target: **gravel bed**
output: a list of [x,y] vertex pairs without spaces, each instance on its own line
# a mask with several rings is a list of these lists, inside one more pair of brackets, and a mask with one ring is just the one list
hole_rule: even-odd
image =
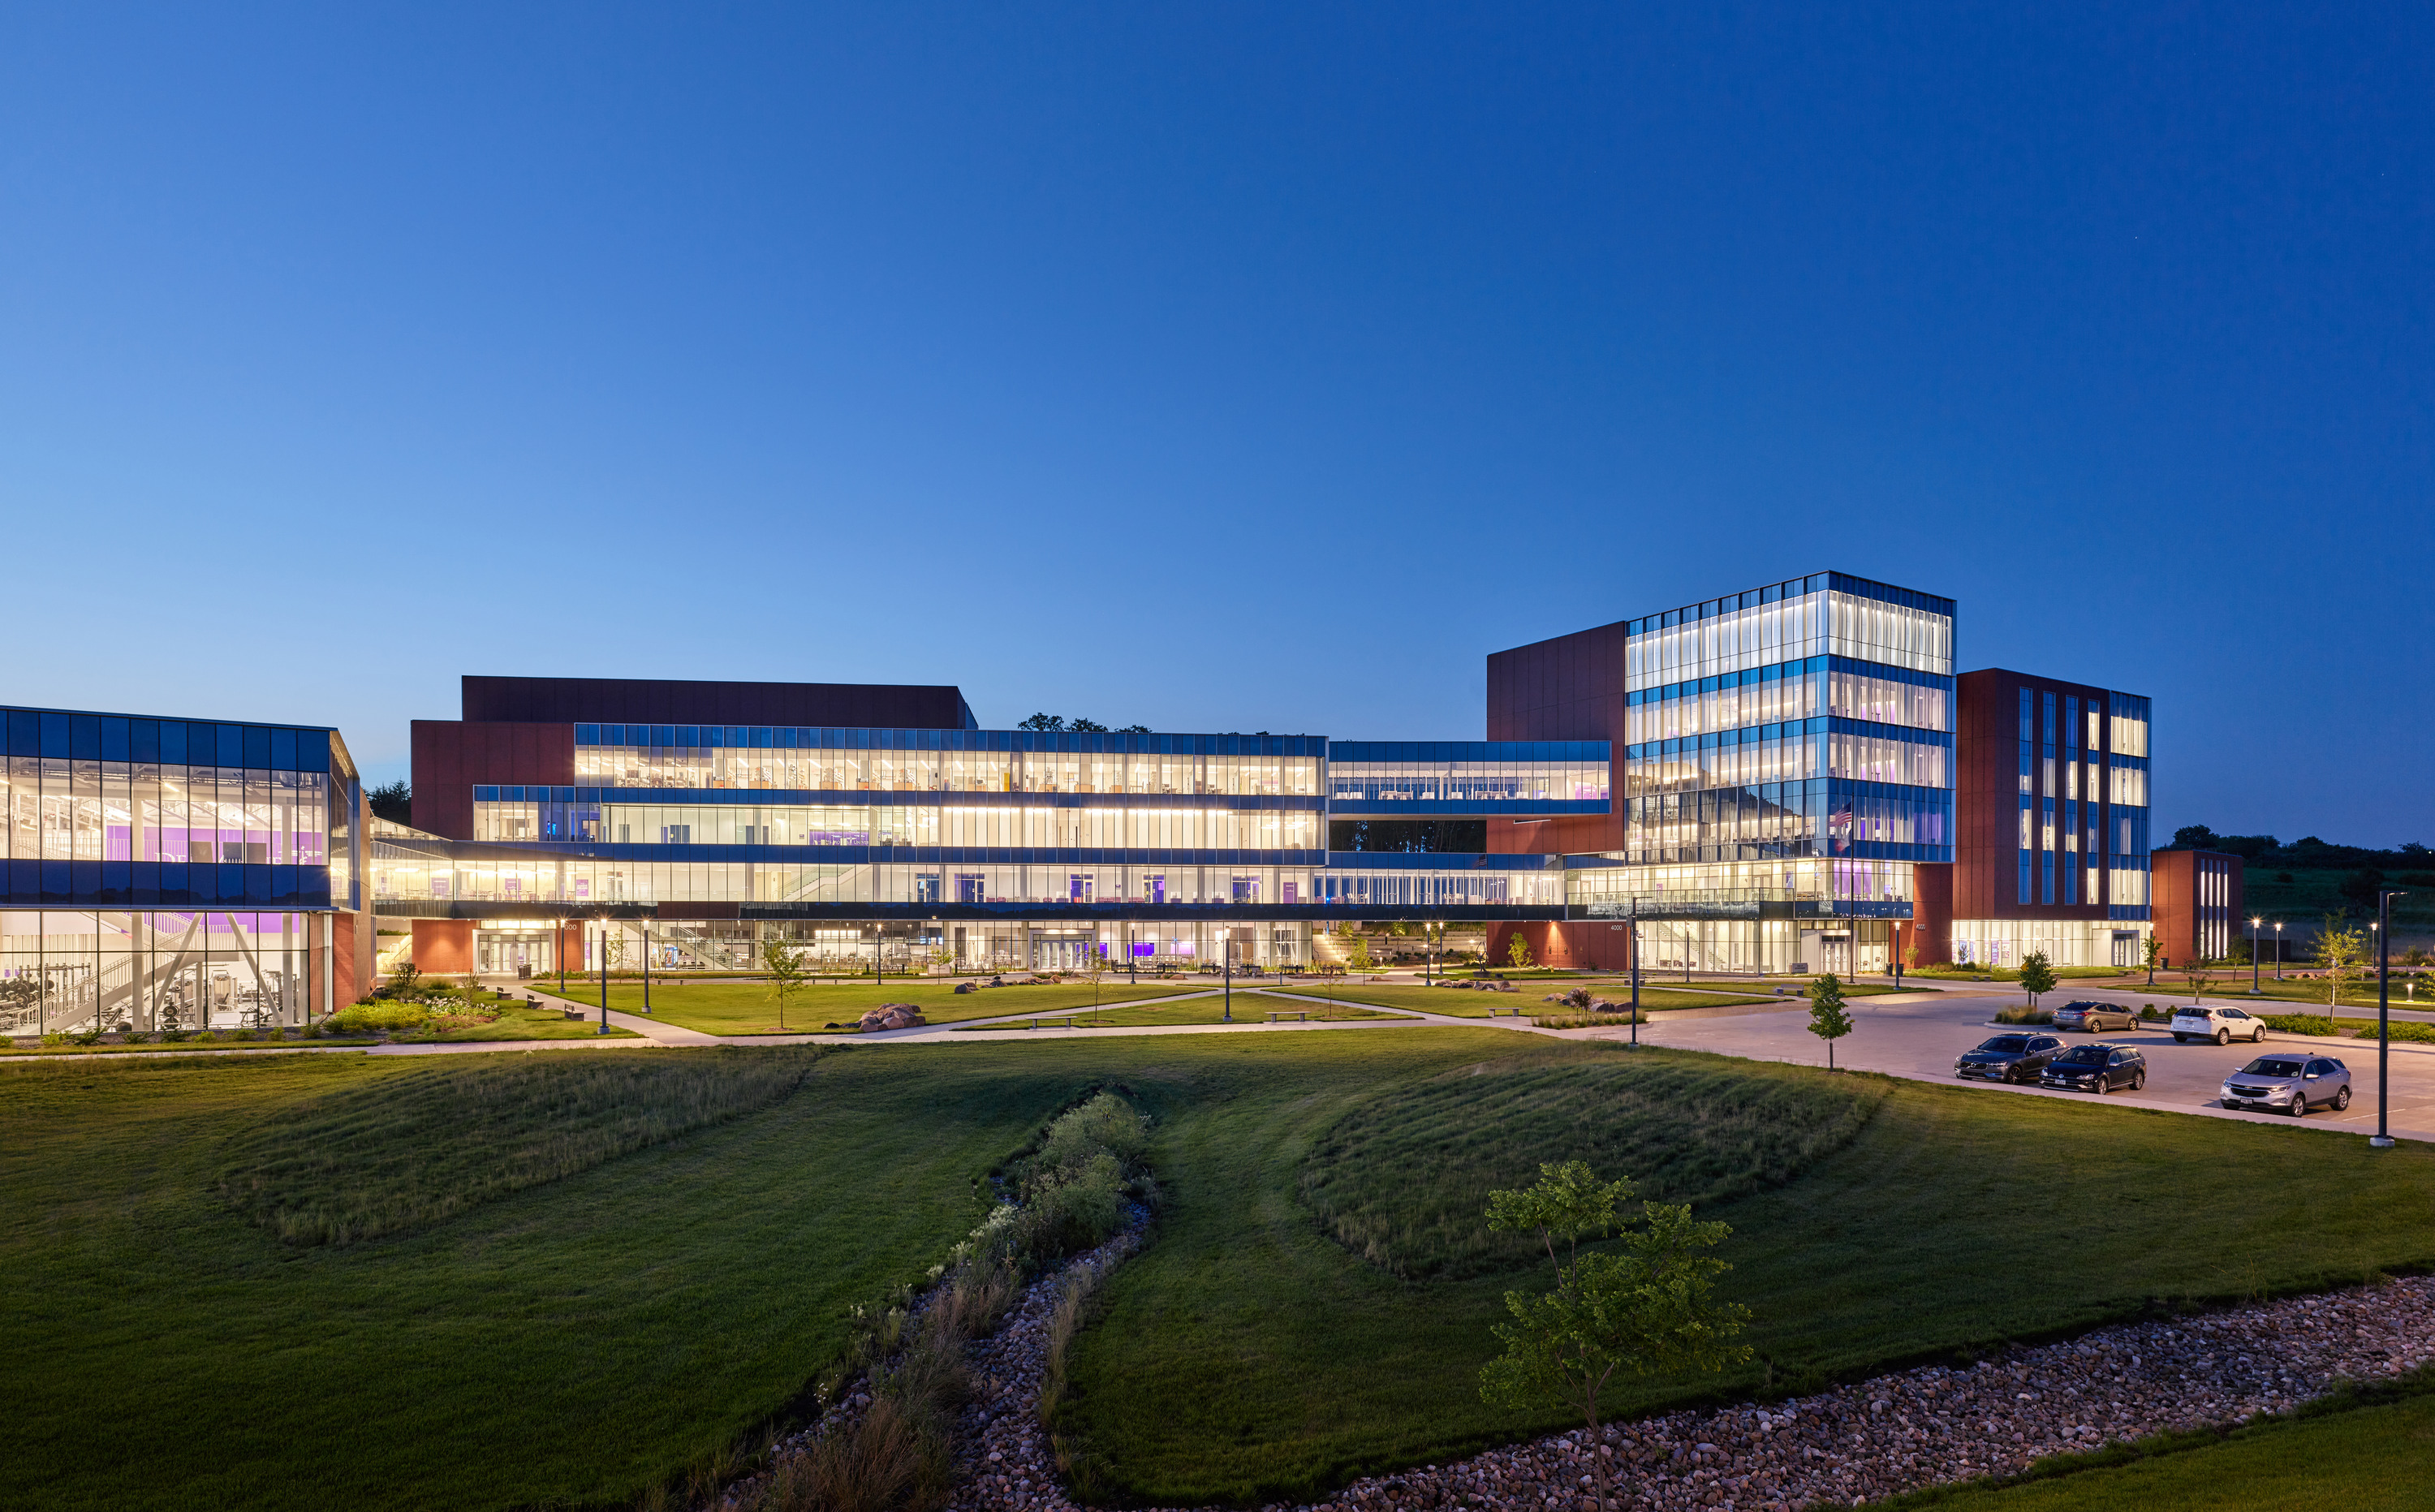
[[[2012,1349],[1969,1368],[1926,1366],[1767,1406],[1681,1412],[1604,1429],[1598,1450],[1614,1467],[1614,1504],[1618,1507],[1784,1512],[1822,1504],[1848,1505],[1932,1485],[2017,1472],[2037,1459],[2168,1431],[2220,1427],[2303,1403],[2344,1382],[2374,1383],[2435,1361],[2435,1280],[2418,1278],[2339,1293],[2106,1328],[2064,1343]],[[1049,1319],[1064,1281],[1061,1273],[1032,1285],[997,1335],[972,1349],[978,1398],[964,1413],[951,1512],[1079,1512],[1057,1478],[1054,1454],[1036,1415]],[[1357,1481],[1328,1501],[1263,1512],[1388,1512],[1391,1508],[1475,1507],[1596,1512],[1589,1435],[1568,1433],[1449,1463]],[[1076,1263],[1113,1265],[1134,1243],[1130,1234]]]

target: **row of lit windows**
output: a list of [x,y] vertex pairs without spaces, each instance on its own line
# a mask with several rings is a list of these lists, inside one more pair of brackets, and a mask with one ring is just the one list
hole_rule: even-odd
[[1331,798],[1346,801],[1427,801],[1604,800],[1609,798],[1610,767],[1604,764],[1539,764],[1494,762],[1331,762],[1326,782]]
[[1190,807],[1120,808],[976,805],[754,806],[725,804],[568,804],[499,801],[475,803],[475,839],[494,842],[561,839],[623,844],[826,846],[911,845],[979,848],[1041,848],[1269,850],[1319,848],[1321,816],[1314,810],[1235,810]]
[[1378,906],[1399,902],[1426,906],[1499,902],[1555,905],[1563,902],[1563,873],[1550,871],[1336,871],[1310,868],[1037,864],[945,865],[606,861],[595,858],[436,859],[377,845],[372,866],[375,898],[399,902],[477,901],[533,903],[618,902],[730,902],[814,906],[843,903],[1255,904]]
[[328,773],[15,756],[0,764],[0,856],[17,860],[193,862],[323,866],[329,860]]
[[576,785],[673,788],[730,788],[818,791],[876,791],[1184,795],[1317,795],[1322,763],[1314,757],[1022,751],[579,746],[576,749]]

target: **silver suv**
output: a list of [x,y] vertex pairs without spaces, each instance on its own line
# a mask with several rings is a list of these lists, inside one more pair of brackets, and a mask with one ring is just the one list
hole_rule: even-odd
[[2169,1025],[2174,1040],[2185,1043],[2193,1040],[2213,1040],[2219,1044],[2227,1044],[2236,1038],[2261,1043],[2266,1030],[2262,1021],[2236,1007],[2190,1005],[2176,1008]]
[[2258,1057],[2221,1084],[2221,1101],[2227,1108],[2251,1108],[2281,1111],[2294,1117],[2304,1116],[2311,1106],[2326,1106],[2339,1112],[2348,1107],[2352,1096],[2350,1073],[2340,1059],[2322,1056],[2277,1054]]

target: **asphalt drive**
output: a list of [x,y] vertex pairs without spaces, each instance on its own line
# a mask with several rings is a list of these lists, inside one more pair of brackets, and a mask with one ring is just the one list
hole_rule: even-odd
[[[1998,1033],[2020,1031],[1989,1024],[1997,1009],[2022,1004],[2016,988],[2001,992],[1950,990],[1847,999],[1855,1029],[1833,1046],[1837,1065],[1925,1080],[1953,1082],[1995,1094],[2086,1098],[2097,1094],[1962,1082],[1952,1073],[1956,1057]],[[2373,1134],[2377,1124],[2375,1041],[2269,1035],[2264,1045],[2178,1044],[2159,1028],[2090,1035],[2060,1033],[2065,1043],[2101,1041],[2137,1046],[2146,1056],[2150,1074],[2143,1092],[2116,1091],[2105,1095],[2130,1105],[2224,1117],[2294,1123],[2288,1116],[2227,1109],[2219,1102],[2220,1082],[2263,1051],[2308,1049],[2341,1060],[2353,1074],[2354,1102],[2344,1113],[2322,1109],[2305,1115],[2305,1124]],[[1641,1031],[1646,1042],[1751,1057],[1822,1065],[1827,1061],[1825,1042],[1809,1033],[1806,1005],[1780,1008],[1682,1010],[1657,1013]],[[2390,1061],[2391,1133],[2435,1142],[2435,1046],[2394,1045]],[[2047,995],[2046,1005],[2080,1000],[2169,1005],[2159,993],[2065,989]],[[2210,999],[2253,1011],[2305,1011],[2302,1005]],[[1597,1039],[1629,1039],[1629,1029],[1601,1030]],[[2025,1026],[2032,1032],[2058,1032],[2044,1026]]]

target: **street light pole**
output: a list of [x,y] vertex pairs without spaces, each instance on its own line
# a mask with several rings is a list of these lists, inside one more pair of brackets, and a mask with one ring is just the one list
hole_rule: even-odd
[[2389,971],[2390,905],[2392,898],[2408,894],[2389,890],[2379,891],[2378,947],[2379,1005],[2378,1028],[2378,1133],[2369,1142],[2374,1148],[2392,1148],[2395,1143],[2390,1135],[2387,1122],[2389,1055]]
[[643,925],[642,1011],[648,1016],[652,1011],[650,1002],[650,976],[649,972],[651,946],[648,917]]
[[1640,940],[1638,912],[1638,898],[1635,893],[1632,901],[1631,919],[1632,1044],[1637,1046],[1641,1014],[1640,985],[1641,981]]
[[600,1013],[597,1034],[605,1036],[611,1032],[609,1019],[609,923],[605,918],[602,921],[600,959]]
[[2258,931],[2261,921],[2259,918],[2254,916],[2251,921],[2251,936],[2253,973],[2253,984],[2250,991],[2252,995],[2260,995],[2258,950]]
[[2279,920],[2273,925],[2277,943],[2277,967],[2276,979],[2278,983],[2283,980],[2281,971],[2283,956],[2281,945],[2285,921]]
[[1231,1023],[1231,985],[1233,944],[1231,929],[1229,929],[1223,941],[1223,954],[1222,975],[1224,997],[1223,1016],[1221,1022]]

